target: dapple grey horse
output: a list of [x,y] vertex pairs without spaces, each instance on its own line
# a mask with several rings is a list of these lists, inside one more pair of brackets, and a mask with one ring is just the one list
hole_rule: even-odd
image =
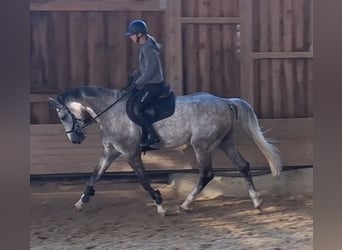
[[[237,167],[244,177],[246,181],[249,193],[255,208],[259,208],[262,200],[254,185],[250,171],[249,162],[244,159],[236,148],[234,138],[234,127],[239,120],[245,131],[251,136],[258,147],[268,161],[273,176],[279,176],[281,169],[280,157],[277,148],[266,140],[259,126],[257,118],[250,104],[239,98],[222,98],[206,93],[197,93],[176,97],[175,111],[173,115],[165,119],[158,121],[153,124],[161,139],[159,143],[154,145],[154,149],[168,149],[187,144],[192,146],[199,168],[199,177],[198,184],[181,205],[181,209],[190,210],[189,206],[214,176],[212,165],[212,154],[215,148],[221,149]],[[120,155],[125,156],[129,164],[135,172],[142,186],[150,195],[156,204],[158,213],[164,216],[166,212],[162,205],[162,197],[160,192],[152,188],[141,158],[141,150],[140,146],[142,131],[141,127],[132,122],[127,115],[126,111],[127,93],[117,90],[113,90],[92,86],[81,86],[61,94],[55,99],[49,97],[49,102],[53,105],[69,139],[73,143],[80,143],[86,138],[83,129],[91,120],[98,122],[100,128],[104,150],[98,164],[87,183],[85,190],[80,199],[73,205],[78,209],[82,209],[83,205],[90,200],[90,196],[94,195],[94,185],[114,160]]]

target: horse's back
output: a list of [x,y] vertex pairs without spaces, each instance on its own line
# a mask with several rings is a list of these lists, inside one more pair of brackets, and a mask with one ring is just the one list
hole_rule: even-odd
[[206,126],[209,129],[214,126],[214,127],[229,126],[228,122],[231,123],[231,118],[233,118],[232,111],[225,99],[211,94],[201,92],[189,95],[177,96],[176,100],[175,111],[172,116],[162,120],[163,125],[169,126],[175,126],[179,128],[185,129],[192,130],[196,127],[201,126],[205,129]]

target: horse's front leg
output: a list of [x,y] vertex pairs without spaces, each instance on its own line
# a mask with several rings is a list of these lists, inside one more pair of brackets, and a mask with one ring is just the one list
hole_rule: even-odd
[[88,203],[90,199],[91,196],[94,196],[95,192],[94,188],[94,184],[99,180],[102,175],[108,168],[113,161],[114,160],[121,154],[112,147],[106,147],[96,167],[88,181],[84,192],[81,197],[80,200],[75,203],[74,206],[77,210],[82,210],[83,206],[84,203]]
[[143,187],[150,195],[157,207],[157,212],[163,217],[167,214],[167,210],[163,208],[162,203],[163,202],[161,194],[159,190],[154,190],[151,185],[150,182],[149,178],[145,170],[145,168],[141,159],[140,155],[137,156],[128,158],[128,162],[137,175],[138,178],[140,182]]

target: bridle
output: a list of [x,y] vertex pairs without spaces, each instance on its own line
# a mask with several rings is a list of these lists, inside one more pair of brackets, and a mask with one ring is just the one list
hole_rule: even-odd
[[67,107],[61,104],[61,105],[60,109],[61,108],[67,111],[71,117],[72,119],[72,128],[70,130],[66,131],[66,134],[72,133],[81,134],[82,132],[83,125],[82,127],[80,126],[78,121],[84,121],[81,119],[79,119],[75,117]]
[[[64,109],[71,115],[73,121],[72,128],[68,131],[66,131],[67,134],[72,133],[82,134],[82,129],[83,129],[87,127],[94,121],[96,121],[96,119],[102,115],[112,107],[119,102],[132,93],[134,91],[129,91],[115,101],[102,111],[94,117],[90,117],[89,119],[84,120],[76,118],[73,114],[65,105],[61,104]],[[124,92],[129,87],[127,86],[121,90],[120,91],[120,92]],[[83,125],[81,126],[80,127],[79,121],[83,121]]]

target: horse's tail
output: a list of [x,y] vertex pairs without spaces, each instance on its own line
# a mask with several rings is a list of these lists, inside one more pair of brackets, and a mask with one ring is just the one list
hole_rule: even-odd
[[267,160],[271,169],[273,176],[277,176],[280,175],[281,167],[281,160],[278,149],[267,141],[262,132],[260,127],[255,113],[251,105],[247,102],[239,98],[229,98],[229,103],[233,106],[235,113],[235,120],[240,120],[245,131],[249,133],[252,137],[257,146],[263,154]]

